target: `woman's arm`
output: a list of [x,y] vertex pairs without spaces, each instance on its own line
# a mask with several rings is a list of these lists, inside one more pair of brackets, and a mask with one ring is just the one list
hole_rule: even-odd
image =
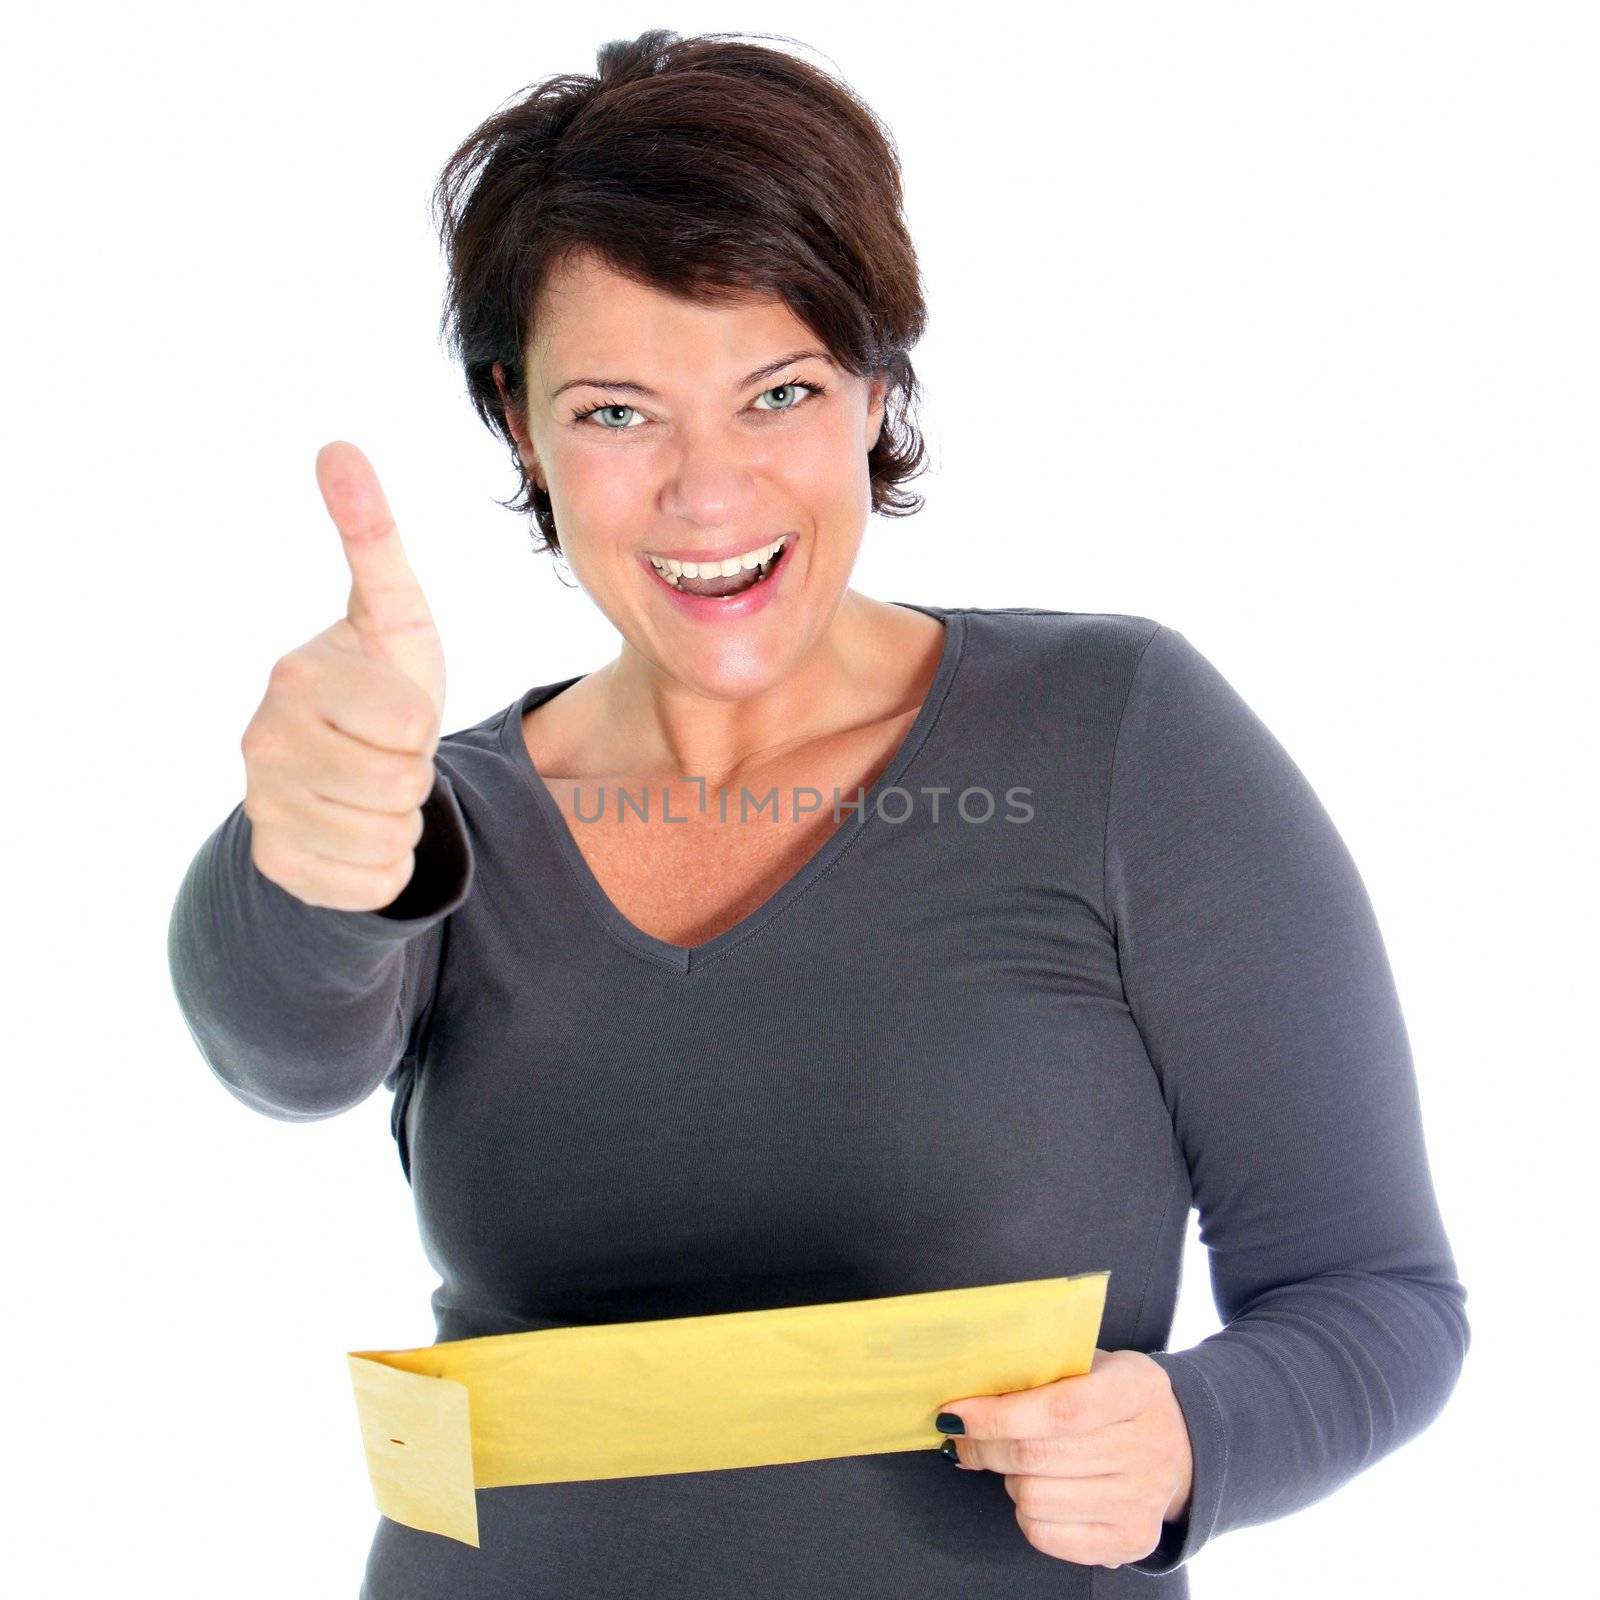
[[444,920],[471,892],[475,860],[458,802],[446,772],[436,768],[435,787],[423,807],[424,826],[411,879],[398,898],[382,911],[351,912],[310,905],[285,891],[256,868],[250,854],[251,822],[239,804],[201,846],[183,880],[168,923],[168,965],[180,1009],[202,1056],[230,1092],[257,1111],[287,1121],[333,1116],[365,1100],[397,1067],[433,992]]
[[1449,1399],[1470,1344],[1465,1298],[1431,1185],[1408,1035],[1375,916],[1354,863],[1306,778],[1244,701],[1180,632],[1159,626],[1142,652],[1122,715],[1110,787],[1105,888],[1127,994],[1188,1163],[1222,1329],[1190,1350],[1158,1353],[1188,1422],[1195,1464],[1189,1513],[1136,1571],[1173,1571],[1222,1531],[1276,1519],[1318,1501],[1428,1426]]

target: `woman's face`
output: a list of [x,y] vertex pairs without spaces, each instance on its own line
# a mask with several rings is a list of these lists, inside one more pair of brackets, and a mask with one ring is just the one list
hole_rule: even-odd
[[[554,279],[541,301],[527,361],[527,414],[509,414],[526,463],[550,494],[565,560],[582,587],[630,644],[685,687],[713,698],[744,698],[775,682],[826,633],[848,585],[872,506],[867,458],[881,428],[885,382],[850,376],[833,365],[817,337],[778,300],[748,301],[735,308],[702,306],[644,287],[585,257]],[[761,552],[782,537],[785,542],[771,573],[737,599],[691,597],[659,576],[648,556],[688,560]],[[493,370],[504,400],[503,369]]]

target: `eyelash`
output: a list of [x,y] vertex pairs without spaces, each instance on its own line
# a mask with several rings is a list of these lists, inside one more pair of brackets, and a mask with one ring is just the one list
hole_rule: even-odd
[[[597,412],[610,409],[638,410],[623,402],[608,402],[599,403],[574,413],[571,420],[575,424],[583,422]],[[829,392],[821,383],[792,381],[770,387],[763,395],[779,388],[806,389],[815,399]],[[791,414],[812,402],[802,401],[795,405],[769,413],[776,415]],[[618,433],[635,430],[629,427],[617,427],[598,430]]]

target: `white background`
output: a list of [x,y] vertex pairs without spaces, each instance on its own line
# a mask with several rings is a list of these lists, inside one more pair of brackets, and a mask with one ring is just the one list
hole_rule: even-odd
[[[1359,864],[1384,930],[1415,1052],[1435,1185],[1468,1296],[1473,1348],[1439,1422],[1318,1505],[1217,1539],[1189,1569],[1199,1597],[1576,1592],[1591,1577],[1596,1405],[1593,1400],[1593,758],[1600,52],[1592,6],[1538,4],[1205,4],[952,8],[947,32],[902,9],[846,5],[402,7],[322,4],[30,8],[10,22],[3,97],[8,331],[5,646],[14,767],[6,790],[10,927],[8,1416],[16,1551],[39,1564],[27,1594],[355,1595],[375,1519],[343,1352],[430,1343],[432,1287],[381,1093],[338,1119],[289,1125],[249,1111],[211,1076],[174,1005],[164,943],[172,899],[193,851],[244,794],[239,740],[275,660],[342,614],[349,578],[312,474],[324,441],[357,441],[381,475],[448,652],[447,732],[616,653],[611,625],[530,546],[507,454],[474,417],[436,335],[444,271],[425,208],[432,179],[462,136],[522,87],[556,71],[591,72],[599,45],[656,26],[788,33],[866,96],[898,140],[932,319],[916,359],[934,463],[921,516],[872,522],[853,586],[885,600],[1138,613],[1180,628],[1254,707],[1312,781]],[[1193,1234],[1174,1349],[1215,1329],[1203,1248]]]

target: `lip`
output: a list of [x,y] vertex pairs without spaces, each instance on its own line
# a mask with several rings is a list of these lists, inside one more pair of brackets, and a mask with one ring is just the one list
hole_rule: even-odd
[[[739,621],[756,614],[773,601],[780,586],[784,585],[798,539],[794,534],[790,534],[777,566],[769,577],[732,599],[687,594],[668,584],[656,570],[647,555],[641,554],[638,559],[648,581],[687,616],[699,621]],[[678,559],[697,559],[690,556]]]
[[731,545],[715,551],[695,551],[684,549],[654,550],[640,553],[647,562],[651,555],[661,559],[673,559],[690,562],[720,562],[731,557],[741,556],[751,549],[760,548],[782,537],[793,539],[792,532],[773,536],[764,541],[749,541],[736,546]]

